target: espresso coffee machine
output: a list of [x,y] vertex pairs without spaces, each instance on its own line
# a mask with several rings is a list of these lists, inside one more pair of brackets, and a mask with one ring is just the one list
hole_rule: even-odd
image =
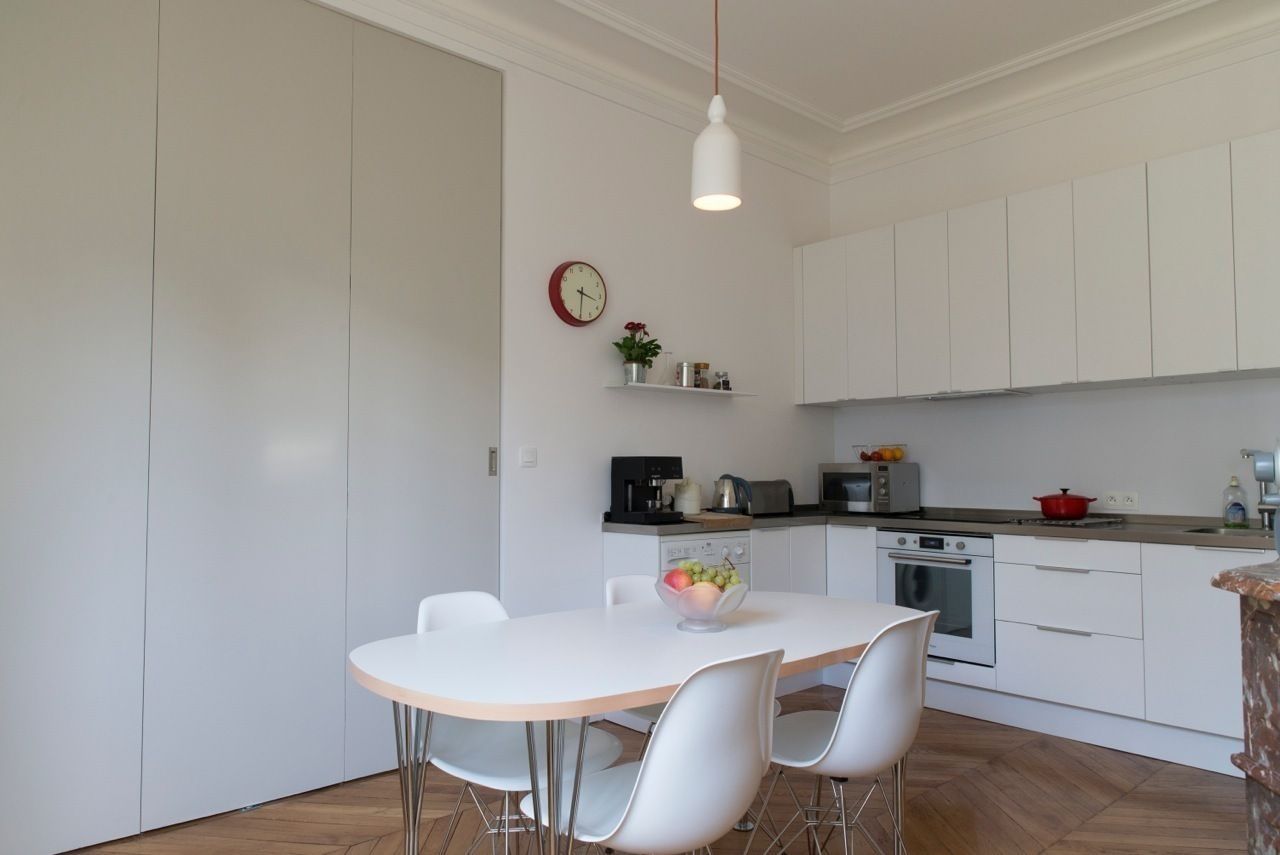
[[663,508],[663,483],[667,480],[683,478],[682,459],[678,457],[635,457],[613,457],[611,471],[611,507],[609,517],[611,522],[649,524],[675,523],[683,519],[683,513]]

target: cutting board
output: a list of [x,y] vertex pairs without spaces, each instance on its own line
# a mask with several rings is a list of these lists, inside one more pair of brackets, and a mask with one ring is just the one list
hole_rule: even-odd
[[747,515],[710,512],[703,512],[695,514],[684,514],[684,520],[701,524],[708,528],[741,528],[750,525],[751,517]]

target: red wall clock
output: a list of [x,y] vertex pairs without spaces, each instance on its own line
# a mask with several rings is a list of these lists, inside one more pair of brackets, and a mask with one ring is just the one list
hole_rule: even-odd
[[558,266],[552,273],[549,281],[548,292],[550,303],[557,316],[567,324],[574,326],[584,326],[599,318],[603,314],[607,299],[606,285],[600,273],[591,264],[581,261],[566,261]]

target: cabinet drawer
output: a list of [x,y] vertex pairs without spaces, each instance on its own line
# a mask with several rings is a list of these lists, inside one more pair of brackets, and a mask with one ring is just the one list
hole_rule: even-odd
[[996,535],[994,539],[994,554],[997,561],[1018,564],[1052,566],[1137,574],[1141,572],[1140,544],[1133,542],[1093,540],[1074,538]]
[[1142,578],[1136,574],[1060,569],[1046,566],[997,563],[995,570],[995,613],[998,620],[1050,626],[1132,638],[1142,638]]
[[1085,635],[1042,630],[1033,625],[996,621],[997,660],[996,684],[998,691],[1137,718],[1144,716],[1143,648],[1142,641],[1099,634]]

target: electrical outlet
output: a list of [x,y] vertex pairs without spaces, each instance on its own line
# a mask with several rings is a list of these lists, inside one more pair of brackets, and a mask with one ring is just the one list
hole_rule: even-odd
[[1103,494],[1102,501],[1104,509],[1128,512],[1139,510],[1139,495],[1135,492],[1108,490]]

